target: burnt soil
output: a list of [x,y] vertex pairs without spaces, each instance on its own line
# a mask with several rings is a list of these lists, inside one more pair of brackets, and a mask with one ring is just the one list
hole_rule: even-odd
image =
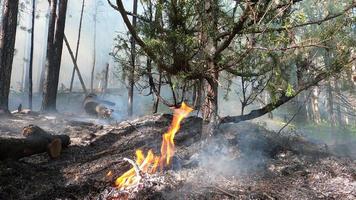
[[[177,146],[173,164],[170,169],[157,173],[152,180],[157,182],[148,188],[137,191],[131,198],[136,199],[356,199],[356,162],[354,158],[336,155],[328,149],[327,145],[311,143],[301,136],[288,134],[278,135],[257,124],[247,122],[231,125],[221,126],[215,137],[208,140],[202,140],[201,135],[202,119],[195,117],[185,119],[175,141]],[[140,148],[146,152],[151,149],[158,153],[161,142],[161,135],[167,130],[172,116],[167,114],[146,116],[134,120],[119,122],[109,122],[104,126],[102,121],[90,120],[80,121],[67,114],[59,114],[51,116],[15,114],[12,118],[0,118],[0,137],[21,137],[21,129],[30,124],[34,124],[53,134],[65,134],[70,136],[71,144],[57,160],[50,159],[46,153],[36,155],[18,160],[10,160],[0,161],[0,199],[8,200],[17,199],[116,199],[107,193],[116,189],[112,187],[115,179],[131,167],[127,162],[123,161],[124,157],[133,159],[135,149]],[[112,175],[106,176],[110,170]]]

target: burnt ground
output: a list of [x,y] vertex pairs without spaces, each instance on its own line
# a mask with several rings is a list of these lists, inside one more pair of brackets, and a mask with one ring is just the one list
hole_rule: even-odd
[[[153,184],[131,195],[134,199],[356,199],[356,162],[354,158],[336,155],[325,145],[312,143],[297,135],[278,135],[256,124],[246,122],[233,125],[225,125],[221,127],[216,137],[208,141],[201,141],[201,119],[193,116],[185,120],[180,131],[176,137],[177,150],[172,168],[148,177]],[[62,154],[59,159],[53,160],[45,153],[21,159],[17,161],[8,160],[0,162],[0,199],[102,199],[114,197],[112,184],[114,179],[130,168],[129,164],[123,161],[124,157],[133,158],[135,148],[140,148],[147,152],[148,148],[158,152],[161,142],[161,136],[168,127],[172,117],[168,115],[153,115],[119,123],[113,122],[109,125],[102,125],[96,120],[79,121],[70,115],[38,116],[16,114],[12,119],[0,119],[0,137],[21,137],[21,129],[28,124],[35,124],[54,134],[66,134],[70,136],[72,143]],[[106,175],[110,171],[114,173],[110,176]]]

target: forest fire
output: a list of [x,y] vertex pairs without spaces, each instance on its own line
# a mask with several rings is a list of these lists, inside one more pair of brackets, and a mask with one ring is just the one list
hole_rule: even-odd
[[[179,130],[181,121],[188,116],[193,109],[191,108],[183,102],[180,108],[174,110],[173,120],[169,129],[165,134],[163,134],[161,149],[161,155],[155,155],[152,150],[149,150],[146,157],[141,149],[136,150],[136,163],[130,163],[134,166],[118,178],[117,178],[115,182],[115,186],[120,189],[124,189],[128,187],[136,185],[141,179],[140,173],[146,173],[151,174],[156,172],[159,167],[161,170],[166,166],[170,165],[175,151],[174,137]],[[127,161],[132,162],[128,158]]]

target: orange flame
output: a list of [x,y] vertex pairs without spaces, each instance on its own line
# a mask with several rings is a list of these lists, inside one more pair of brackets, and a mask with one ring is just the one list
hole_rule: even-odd
[[[169,129],[165,134],[163,134],[161,149],[161,155],[159,156],[154,155],[153,151],[150,149],[145,157],[144,153],[140,150],[136,150],[136,163],[140,171],[145,173],[149,173],[151,174],[156,172],[158,167],[161,169],[170,164],[175,151],[174,137],[179,130],[181,121],[188,116],[193,109],[188,106],[183,102],[180,108],[174,110],[173,120]],[[138,183],[140,178],[136,175],[135,168],[133,167],[118,178],[117,178],[115,182],[115,186],[121,189],[129,187]]]

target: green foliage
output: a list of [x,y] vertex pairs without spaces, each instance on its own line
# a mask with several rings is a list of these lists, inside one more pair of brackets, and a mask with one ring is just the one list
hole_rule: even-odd
[[288,97],[290,97],[294,95],[295,93],[295,92],[292,85],[290,84],[288,84],[287,89],[285,95]]
[[[353,1],[347,0],[341,0],[337,2],[330,0],[306,0],[290,5],[291,1],[287,0],[273,1],[259,1],[255,4],[244,1],[233,1],[199,0],[177,0],[157,1],[145,0],[141,2],[144,8],[143,17],[152,21],[139,20],[138,31],[147,47],[166,68],[160,68],[155,64],[153,71],[161,71],[172,79],[173,90],[178,91],[189,81],[195,82],[201,79],[210,80],[214,73],[227,74],[224,81],[216,80],[225,91],[226,100],[230,92],[233,81],[240,77],[249,85],[248,92],[258,95],[261,90],[269,94],[272,103],[277,101],[281,95],[294,96],[298,91],[300,85],[305,85],[314,81],[317,76],[324,73],[330,76],[339,73],[349,67],[347,63],[350,58],[350,49],[356,43],[354,25],[356,17],[347,12],[339,16],[324,20],[326,18],[342,12]],[[120,67],[122,71],[126,70],[129,54],[129,37],[118,37],[116,47],[122,54],[116,56],[116,60],[121,63]],[[234,28],[244,16],[246,10],[248,10],[246,19],[238,32],[224,50],[215,55],[216,50],[233,34]],[[330,59],[330,64],[325,63],[323,57],[327,54],[333,55]],[[139,48],[138,58],[146,56],[146,52]],[[144,63],[139,67],[140,73],[145,74],[146,67]],[[177,69],[175,73],[165,70],[165,69]],[[211,67],[206,64],[211,61],[215,64]]]

